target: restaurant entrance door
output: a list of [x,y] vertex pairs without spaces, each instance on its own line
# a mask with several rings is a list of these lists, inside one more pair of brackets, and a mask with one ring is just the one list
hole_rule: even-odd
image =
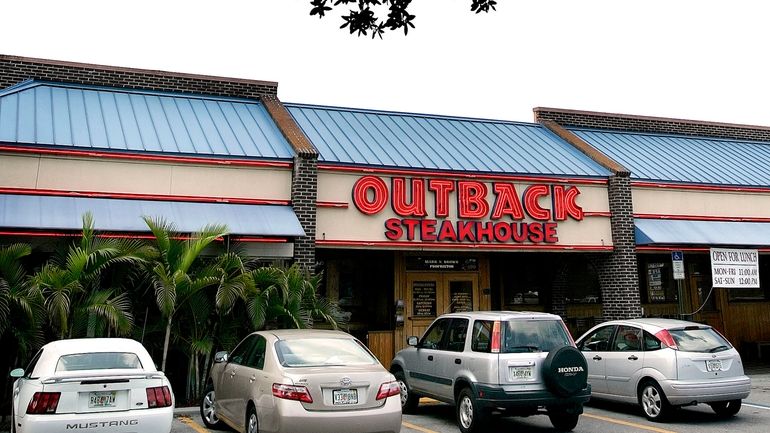
[[437,316],[445,313],[476,310],[480,309],[479,282],[478,272],[448,272],[444,273],[422,272],[408,272],[407,279],[405,310],[404,335],[421,337],[424,332]]

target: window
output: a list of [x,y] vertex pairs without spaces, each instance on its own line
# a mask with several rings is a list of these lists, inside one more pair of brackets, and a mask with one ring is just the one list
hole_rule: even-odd
[[248,358],[248,356],[256,341],[256,335],[251,335],[247,337],[233,350],[228,359],[228,362],[235,363],[235,364],[244,365]]
[[449,330],[447,349],[450,351],[460,352],[464,351],[466,338],[468,327],[468,319],[454,319]]
[[609,342],[616,326],[605,326],[598,329],[581,341],[579,348],[582,351],[609,351]]
[[768,291],[770,291],[770,257],[766,255],[759,255],[759,278],[760,288],[754,288],[728,289],[728,297],[729,301],[762,301],[770,299]]
[[142,365],[138,357],[135,353],[126,353],[100,352],[98,353],[88,353],[64,355],[59,358],[55,371],[70,371],[91,370],[114,369],[141,369]]
[[710,327],[705,327],[701,328],[693,326],[682,329],[670,329],[669,331],[677,345],[678,349],[683,352],[691,352],[712,353],[719,352],[730,349],[732,346],[718,333]]
[[640,340],[641,332],[639,328],[623,325],[619,325],[614,339],[612,347],[614,351],[641,351],[641,346]]
[[419,344],[420,347],[431,349],[443,349],[442,342],[445,332],[449,326],[450,319],[440,319],[431,326],[425,334]]
[[510,320],[503,323],[502,330],[503,345],[501,352],[506,353],[539,352],[549,352],[558,347],[570,345],[571,342],[566,330],[561,321],[557,320]]
[[661,341],[647,331],[643,331],[644,341],[644,351],[653,351],[661,349],[662,347]]
[[371,365],[379,362],[357,340],[350,338],[300,338],[296,339],[280,340],[274,344],[281,365],[288,367],[313,367],[338,366]]
[[639,255],[639,269],[640,283],[644,290],[643,302],[650,303],[673,303],[677,302],[677,292],[676,283],[673,277],[673,273],[670,255]]
[[32,375],[37,364],[42,355],[43,351],[41,348],[31,360],[28,365],[25,371],[25,377],[29,379],[35,379],[38,377],[33,377]]
[[484,321],[478,320],[474,322],[472,335],[471,350],[478,352],[491,353],[491,337],[493,322],[491,321]]
[[266,339],[258,334],[255,344],[248,361],[246,364],[247,366],[258,369],[263,369],[265,360],[266,344]]

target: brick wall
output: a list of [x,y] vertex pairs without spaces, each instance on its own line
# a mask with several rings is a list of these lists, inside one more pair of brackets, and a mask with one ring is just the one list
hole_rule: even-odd
[[608,186],[609,206],[611,214],[611,227],[614,249],[612,254],[597,256],[594,261],[599,274],[603,305],[603,319],[609,320],[641,317],[641,307],[635,239],[635,229],[633,215],[630,181],[629,175],[624,173],[610,177]]
[[706,136],[730,139],[760,141],[770,141],[770,127],[746,125],[667,118],[584,111],[537,107],[533,109],[536,122],[553,121],[563,126],[656,133],[696,136]]
[[101,86],[201,94],[234,97],[255,98],[277,94],[277,83],[273,82],[190,74],[99,65],[0,55],[0,89],[8,87],[28,79],[33,79]]
[[306,270],[314,272],[315,262],[316,216],[317,184],[317,156],[313,155],[296,156],[294,162],[291,196],[292,206],[307,236],[295,238],[294,245],[294,261]]

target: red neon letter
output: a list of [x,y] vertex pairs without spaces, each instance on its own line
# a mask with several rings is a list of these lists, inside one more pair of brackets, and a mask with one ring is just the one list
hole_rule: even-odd
[[[378,177],[374,176],[363,176],[355,184],[353,190],[353,200],[356,207],[363,213],[369,215],[375,214],[383,210],[387,203],[388,192],[387,187],[384,181]],[[372,191],[373,197],[371,201],[369,199],[369,190]]]
[[514,185],[509,183],[494,183],[493,188],[497,196],[495,202],[493,211],[491,217],[494,220],[499,219],[504,215],[510,215],[513,220],[520,220],[524,218],[523,210]]
[[404,178],[392,178],[392,206],[395,213],[402,216],[426,216],[425,203],[425,198],[424,179],[411,179],[411,203],[407,205],[406,182]]
[[459,181],[458,185],[459,217],[476,219],[481,218],[487,215],[489,211],[489,206],[486,200],[487,192],[487,188],[484,183],[475,181]]
[[537,220],[550,220],[550,211],[541,207],[538,202],[539,197],[548,195],[550,189],[545,185],[531,185],[524,191],[524,205],[527,213],[533,218]]
[[430,179],[428,184],[428,188],[435,193],[435,216],[444,218],[449,216],[449,193],[454,190],[454,182],[450,180]]
[[558,221],[562,221],[567,219],[567,216],[570,216],[574,219],[579,221],[583,220],[584,215],[581,207],[576,202],[576,197],[581,193],[577,187],[572,187],[565,190],[564,186],[558,185],[553,185],[553,203],[554,219]]
[[392,240],[396,240],[400,239],[403,235],[403,230],[400,223],[400,219],[392,218],[385,221],[385,225],[386,229],[385,235],[388,239]]

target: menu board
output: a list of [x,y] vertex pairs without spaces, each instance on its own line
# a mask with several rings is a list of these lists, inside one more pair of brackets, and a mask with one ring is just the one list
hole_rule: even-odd
[[436,317],[436,281],[414,281],[412,287],[412,300],[413,306],[412,317]]
[[473,311],[473,286],[471,281],[450,281],[450,298],[451,312],[462,312]]
[[665,291],[663,286],[662,275],[663,263],[648,263],[647,270],[647,284],[648,297],[650,302],[656,302],[665,301]]

